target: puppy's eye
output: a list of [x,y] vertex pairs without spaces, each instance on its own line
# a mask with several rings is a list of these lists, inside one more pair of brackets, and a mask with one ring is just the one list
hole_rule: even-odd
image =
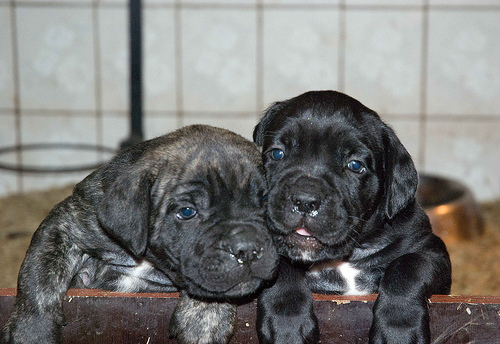
[[283,150],[279,149],[274,149],[270,151],[270,155],[271,159],[278,161],[283,159],[285,154],[284,154]]
[[181,219],[182,220],[187,220],[193,218],[197,213],[196,209],[189,207],[184,207],[186,208],[181,208],[177,214],[176,213],[177,218]]
[[348,163],[347,168],[353,172],[360,174],[367,172],[365,167],[361,162],[356,160],[353,160]]

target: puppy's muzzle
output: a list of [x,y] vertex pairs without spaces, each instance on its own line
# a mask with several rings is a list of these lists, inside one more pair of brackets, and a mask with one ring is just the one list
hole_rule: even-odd
[[323,197],[322,187],[314,179],[312,180],[308,178],[301,178],[290,187],[288,198],[291,204],[292,212],[296,213],[300,213],[306,216],[314,217],[318,215],[322,203]]
[[228,237],[223,244],[223,249],[229,253],[231,258],[236,260],[238,264],[251,263],[262,258],[264,250],[264,242],[260,242],[259,237],[259,232],[253,226],[239,226],[231,231]]
[[310,216],[316,216],[319,210],[321,203],[321,199],[319,195],[312,193],[300,191],[290,195],[290,199],[292,204],[292,212],[298,212],[303,213]]

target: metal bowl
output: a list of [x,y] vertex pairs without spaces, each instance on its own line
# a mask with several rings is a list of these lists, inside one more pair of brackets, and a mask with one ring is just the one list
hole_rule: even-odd
[[447,244],[451,244],[460,241],[469,240],[483,233],[483,220],[480,209],[471,192],[466,186],[456,181],[440,177],[428,175],[421,175],[419,179],[419,184],[417,192],[417,199],[424,208],[429,217],[434,233],[440,237]]

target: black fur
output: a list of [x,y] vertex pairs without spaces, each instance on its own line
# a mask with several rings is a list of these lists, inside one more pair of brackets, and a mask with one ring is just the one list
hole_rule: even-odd
[[[258,330],[261,343],[316,343],[319,339],[317,323],[312,310],[311,292],[341,294],[379,293],[373,309],[374,318],[370,333],[370,343],[430,343],[427,300],[432,294],[448,294],[451,286],[451,267],[445,244],[432,233],[428,217],[415,199],[418,177],[412,159],[391,128],[382,122],[377,114],[349,96],[333,91],[315,91],[272,105],[266,112],[254,131],[254,141],[262,147],[268,187],[268,222],[279,252],[283,256],[276,283],[260,295],[258,303]],[[344,277],[346,272],[358,272],[350,281]]]
[[[91,174],[75,187],[73,194],[54,208],[35,233],[19,274],[18,292],[14,309],[3,331],[1,343],[59,343],[62,327],[65,323],[62,302],[68,288],[95,288],[129,292],[168,292],[182,290],[182,298],[172,322],[172,334],[179,336],[179,343],[226,343],[232,335],[235,304],[230,302],[254,294],[263,281],[272,278],[277,262],[277,256],[266,228],[262,200],[266,189],[260,154],[254,144],[229,131],[207,126],[190,126],[161,137],[141,143],[118,154],[114,159]],[[211,309],[212,321],[204,323],[198,321],[206,309]],[[191,304],[197,304],[200,312],[186,311]],[[185,208],[196,209],[193,217]],[[187,215],[182,218],[182,209]]]

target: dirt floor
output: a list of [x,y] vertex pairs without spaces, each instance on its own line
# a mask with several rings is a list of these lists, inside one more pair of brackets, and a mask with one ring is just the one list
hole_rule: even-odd
[[[17,274],[23,258],[29,245],[32,234],[54,205],[62,200],[71,193],[72,187],[68,187],[41,192],[32,192],[21,195],[14,195],[0,199],[0,288],[16,287]],[[452,294],[463,295],[495,295],[500,296],[500,201],[482,205],[485,219],[485,231],[482,236],[471,241],[461,242],[448,247],[452,261],[453,269],[453,277]]]

